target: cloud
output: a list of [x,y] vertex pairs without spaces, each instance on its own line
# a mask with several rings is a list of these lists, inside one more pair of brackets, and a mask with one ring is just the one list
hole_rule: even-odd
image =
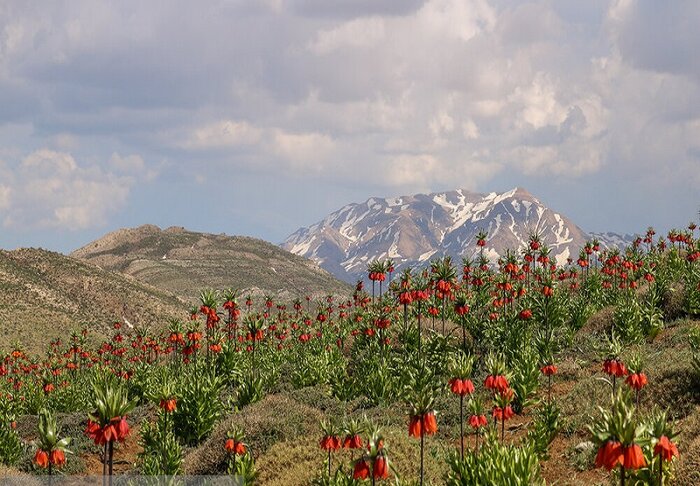
[[332,156],[335,149],[335,143],[332,138],[324,134],[318,133],[291,133],[281,130],[277,130],[274,134],[271,147],[272,152],[279,156],[294,169],[302,169],[317,172],[323,169],[327,160]]
[[259,128],[253,126],[247,122],[243,121],[227,120],[223,120],[216,122],[207,124],[194,130],[182,145],[186,148],[205,149],[219,149],[229,147],[233,147],[256,144],[261,140],[262,132]]
[[315,40],[309,46],[310,50],[316,54],[325,55],[344,47],[349,47],[356,48],[373,46],[384,39],[385,33],[384,22],[382,18],[376,17],[363,18],[356,19],[329,30],[325,30],[319,31]]
[[[105,172],[96,166],[80,166],[70,154],[44,149],[40,149],[24,157],[14,170],[5,166],[2,177],[10,182],[8,186],[0,184],[0,212],[4,227],[14,229],[27,229],[58,228],[68,230],[77,230],[105,225],[108,216],[119,210],[127,201],[134,179]],[[122,159],[116,154],[111,160],[132,166],[139,160],[138,155]]]
[[[336,206],[374,194],[443,189],[457,186],[489,191],[507,184],[548,191],[554,178],[570,185],[549,199],[568,202],[573,187],[583,192],[593,180],[644,191],[652,181],[664,181],[664,187],[685,187],[697,178],[700,100],[700,62],[693,49],[700,43],[698,3],[688,0],[660,4],[651,0],[605,2],[445,0],[304,0],[252,2],[229,1],[196,3],[59,1],[48,4],[33,0],[4,4],[0,13],[0,158],[16,162],[0,180],[0,202],[4,218],[17,214],[33,224],[88,226],[101,219],[113,220],[133,192],[144,202],[155,198],[133,181],[149,181],[163,188],[159,202],[180,197],[170,187],[188,184],[195,176],[212,185],[209,170],[245,186],[261,179],[294,182],[298,197],[278,208],[287,227],[268,238],[279,241],[320,207],[311,190],[319,179],[333,189],[323,204]],[[118,203],[114,211],[85,195],[84,199],[97,208],[79,212],[76,192],[98,193],[102,190]],[[49,201],[39,201],[42,211],[32,211],[28,187],[42,175]],[[202,206],[219,207],[229,202],[213,189],[200,197]],[[653,205],[651,197],[639,205],[640,221]],[[261,195],[255,206],[272,204]],[[600,196],[613,205],[614,193]],[[256,228],[252,210],[248,227]]]

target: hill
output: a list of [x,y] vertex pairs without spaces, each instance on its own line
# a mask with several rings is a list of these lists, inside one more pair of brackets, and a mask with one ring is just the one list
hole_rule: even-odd
[[[460,189],[441,193],[411,195],[394,198],[371,198],[363,203],[348,204],[312,226],[300,229],[288,237],[282,246],[293,253],[311,258],[336,276],[351,281],[364,273],[368,262],[375,259],[392,258],[398,269],[405,265],[421,264],[433,257],[451,255],[457,262],[464,256],[469,257],[478,253],[476,242],[477,234],[482,230],[488,233],[486,255],[494,261],[508,249],[524,248],[530,234],[537,233],[552,250],[551,254],[559,264],[566,263],[567,258],[576,258],[580,249],[591,236],[566,217],[547,207],[534,196],[520,187],[504,193],[479,194]],[[607,233],[596,235],[603,246],[626,246],[630,237]]]
[[132,278],[104,270],[94,265],[61,254],[39,249],[20,249],[12,251],[0,251],[0,332],[3,336],[0,348],[5,350],[16,341],[32,350],[40,350],[57,337],[66,337],[69,332],[85,325],[96,332],[105,329],[115,321],[127,321],[135,326],[156,324],[166,322],[169,317],[183,317],[187,306],[171,294],[142,283]]
[[285,297],[332,293],[347,293],[349,288],[310,260],[290,253],[270,243],[250,237],[218,235],[189,231],[181,227],[172,227],[164,230],[152,225],[146,225],[131,229],[119,229],[73,252],[72,256],[98,265],[102,268],[127,274],[139,280],[172,293],[190,302],[195,302],[202,288],[254,290]]

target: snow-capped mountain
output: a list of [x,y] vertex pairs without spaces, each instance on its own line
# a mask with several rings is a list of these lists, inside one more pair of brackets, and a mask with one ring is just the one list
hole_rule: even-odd
[[[341,278],[351,281],[364,274],[367,263],[375,259],[392,258],[397,269],[406,264],[418,264],[443,255],[451,255],[458,263],[463,256],[469,257],[477,254],[476,236],[482,230],[488,233],[485,254],[494,261],[508,249],[518,250],[526,244],[530,234],[537,233],[552,250],[551,254],[561,265],[568,257],[577,258],[580,249],[591,236],[587,234],[566,217],[544,206],[539,200],[521,187],[504,193],[479,194],[463,190],[389,198],[371,198],[364,203],[347,205],[310,227],[301,228],[288,237],[282,246],[293,253],[313,259],[322,267]],[[624,246],[625,237],[612,234],[596,235],[604,246]]]

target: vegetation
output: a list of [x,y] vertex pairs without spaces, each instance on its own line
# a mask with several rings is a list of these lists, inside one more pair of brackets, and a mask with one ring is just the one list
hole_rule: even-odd
[[34,355],[15,345],[0,364],[0,461],[24,472],[40,473],[47,462],[37,450],[73,452],[56,456],[62,472],[119,474],[133,461],[141,474],[237,474],[247,484],[360,484],[394,480],[399,484],[597,484],[614,481],[620,484],[697,484],[700,423],[700,332],[696,315],[700,253],[693,229],[656,239],[652,229],[625,251],[600,249],[595,240],[586,245],[576,261],[557,266],[536,234],[520,253],[510,252],[495,264],[484,258],[485,233],[476,242],[482,254],[457,266],[450,258],[434,260],[427,268],[405,269],[394,278],[392,261],[375,261],[368,264],[369,293],[359,281],[351,296],[333,294],[284,301],[272,296],[240,296],[235,290],[204,290],[190,313],[152,330],[115,324],[101,342],[86,329],[52,342],[44,355]]

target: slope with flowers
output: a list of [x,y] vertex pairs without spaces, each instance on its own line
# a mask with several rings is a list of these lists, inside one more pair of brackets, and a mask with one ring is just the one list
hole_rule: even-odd
[[[504,255],[506,250],[520,250],[532,234],[538,234],[551,251],[551,256],[561,265],[569,258],[576,259],[589,236],[566,217],[548,208],[525,189],[516,188],[503,193],[478,194],[461,189],[442,193],[420,194],[395,198],[371,198],[364,203],[347,205],[310,227],[300,229],[288,237],[282,246],[293,253],[310,258],[338,277],[351,281],[361,275],[369,261],[379,259],[392,259],[397,268],[424,263],[435,257],[450,255],[457,261],[463,256],[470,257],[476,253],[474,244],[480,231],[487,233],[489,257],[493,260]],[[603,247],[623,247],[632,241],[631,235],[617,235],[613,233],[594,234]]]
[[[385,279],[386,261],[370,262],[372,280],[384,284],[367,292],[360,283],[348,299],[330,295],[311,301],[281,301],[224,291],[202,293],[199,307],[170,323],[169,330],[140,332],[116,323],[94,347],[81,333],[51,345],[48,354],[32,356],[15,348],[0,361],[0,461],[29,474],[51,474],[51,466],[74,474],[94,473],[99,461],[105,471],[126,472],[125,462],[136,460],[129,472],[146,474],[237,475],[244,484],[316,485],[409,484],[487,485],[600,484],[699,484],[700,431],[700,243],[695,225],[659,238],[651,231],[626,250],[603,250],[592,244],[579,260],[560,267],[548,259],[510,253],[497,265],[489,265],[486,237],[476,240],[478,259],[457,267],[449,257],[431,260],[428,269],[412,268]],[[538,252],[544,244],[532,237],[526,247]],[[46,433],[57,416],[61,427]]]
[[218,235],[189,231],[180,227],[173,227],[163,230],[153,225],[145,225],[136,228],[122,229],[108,234],[73,252],[72,256],[98,265],[103,268],[124,273],[144,282],[172,293],[190,302],[196,301],[202,288],[235,288],[241,290],[257,289],[260,293],[289,296],[325,293],[347,293],[349,288],[306,258],[291,254],[270,243],[249,237]]

